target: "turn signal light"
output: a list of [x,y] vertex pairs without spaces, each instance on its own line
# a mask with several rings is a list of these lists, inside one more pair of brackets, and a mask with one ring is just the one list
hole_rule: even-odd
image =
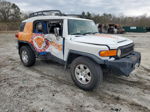
[[103,57],[114,56],[118,55],[117,54],[117,50],[107,50],[105,51],[100,51],[100,54],[99,55]]
[[16,38],[19,38],[19,34],[17,32],[15,35]]

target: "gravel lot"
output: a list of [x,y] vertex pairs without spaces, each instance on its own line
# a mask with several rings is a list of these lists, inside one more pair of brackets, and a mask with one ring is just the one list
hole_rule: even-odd
[[0,112],[150,112],[150,51],[150,33],[128,33],[122,35],[134,40],[135,44],[136,50],[142,52],[142,62],[140,67],[136,70],[128,77],[119,76],[108,74],[104,76],[104,81],[101,87],[98,88],[92,92],[86,92],[77,88],[73,83],[71,79],[69,70],[64,70],[63,66],[51,61],[47,61],[37,60],[35,66],[28,68],[25,67],[21,64],[16,47],[15,36],[14,38],[15,33],[0,33]]

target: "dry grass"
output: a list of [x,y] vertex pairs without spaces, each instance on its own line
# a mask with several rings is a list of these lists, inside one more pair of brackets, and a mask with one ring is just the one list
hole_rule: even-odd
[[10,23],[6,22],[8,23],[4,22],[1,22],[0,25],[0,31],[5,31],[3,32],[10,31],[15,31],[19,29],[19,27],[20,23],[18,22],[8,22]]

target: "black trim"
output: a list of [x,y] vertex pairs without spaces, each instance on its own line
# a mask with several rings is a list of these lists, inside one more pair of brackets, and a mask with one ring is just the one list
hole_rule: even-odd
[[20,25],[20,29],[19,27],[20,32],[23,32],[26,24],[26,22],[22,22]]
[[[134,50],[134,43],[132,43],[124,46],[122,46],[118,47],[119,50],[120,48],[121,52],[121,56],[117,58],[121,58],[127,56],[133,52]],[[127,52],[124,51],[128,50],[127,51]]]
[[47,54],[43,56],[39,56],[39,58],[46,59],[47,60],[51,60],[63,65],[65,65],[65,61],[64,60],[57,57],[53,55],[49,52]]
[[70,54],[74,54],[88,57],[93,60],[97,63],[100,64],[104,64],[104,60],[103,60],[96,56],[92,54],[84,52],[72,50],[70,50],[68,54],[67,60],[67,62]]
[[64,58],[65,50],[65,38],[63,37],[62,36],[63,40],[63,56]]
[[116,43],[121,43],[126,41],[128,40],[123,40]]
[[37,57],[39,53],[36,51],[32,44],[26,41],[24,41],[18,40],[18,50],[20,48],[20,44],[26,44],[30,46],[30,47],[34,52]]
[[135,69],[135,65],[138,63],[140,66],[141,58],[141,54],[138,52],[133,52],[132,54],[128,55],[128,56],[117,60],[111,61],[106,60],[105,63],[106,66],[112,70],[112,71],[121,75],[129,76],[130,73]]

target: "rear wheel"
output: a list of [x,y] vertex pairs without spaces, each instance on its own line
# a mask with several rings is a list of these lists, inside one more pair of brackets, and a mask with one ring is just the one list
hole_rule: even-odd
[[20,58],[22,62],[24,65],[25,66],[29,67],[30,66],[34,65],[36,60],[36,57],[32,49],[28,46],[24,46],[22,47],[21,47],[19,52],[20,54]]
[[100,83],[101,83],[103,79],[103,75],[102,70],[100,66],[90,59],[86,57],[79,57],[77,58],[72,62],[71,67],[71,75],[73,80],[75,84],[76,85],[80,88],[84,90],[88,90],[86,91],[92,90],[98,86],[99,84]]

